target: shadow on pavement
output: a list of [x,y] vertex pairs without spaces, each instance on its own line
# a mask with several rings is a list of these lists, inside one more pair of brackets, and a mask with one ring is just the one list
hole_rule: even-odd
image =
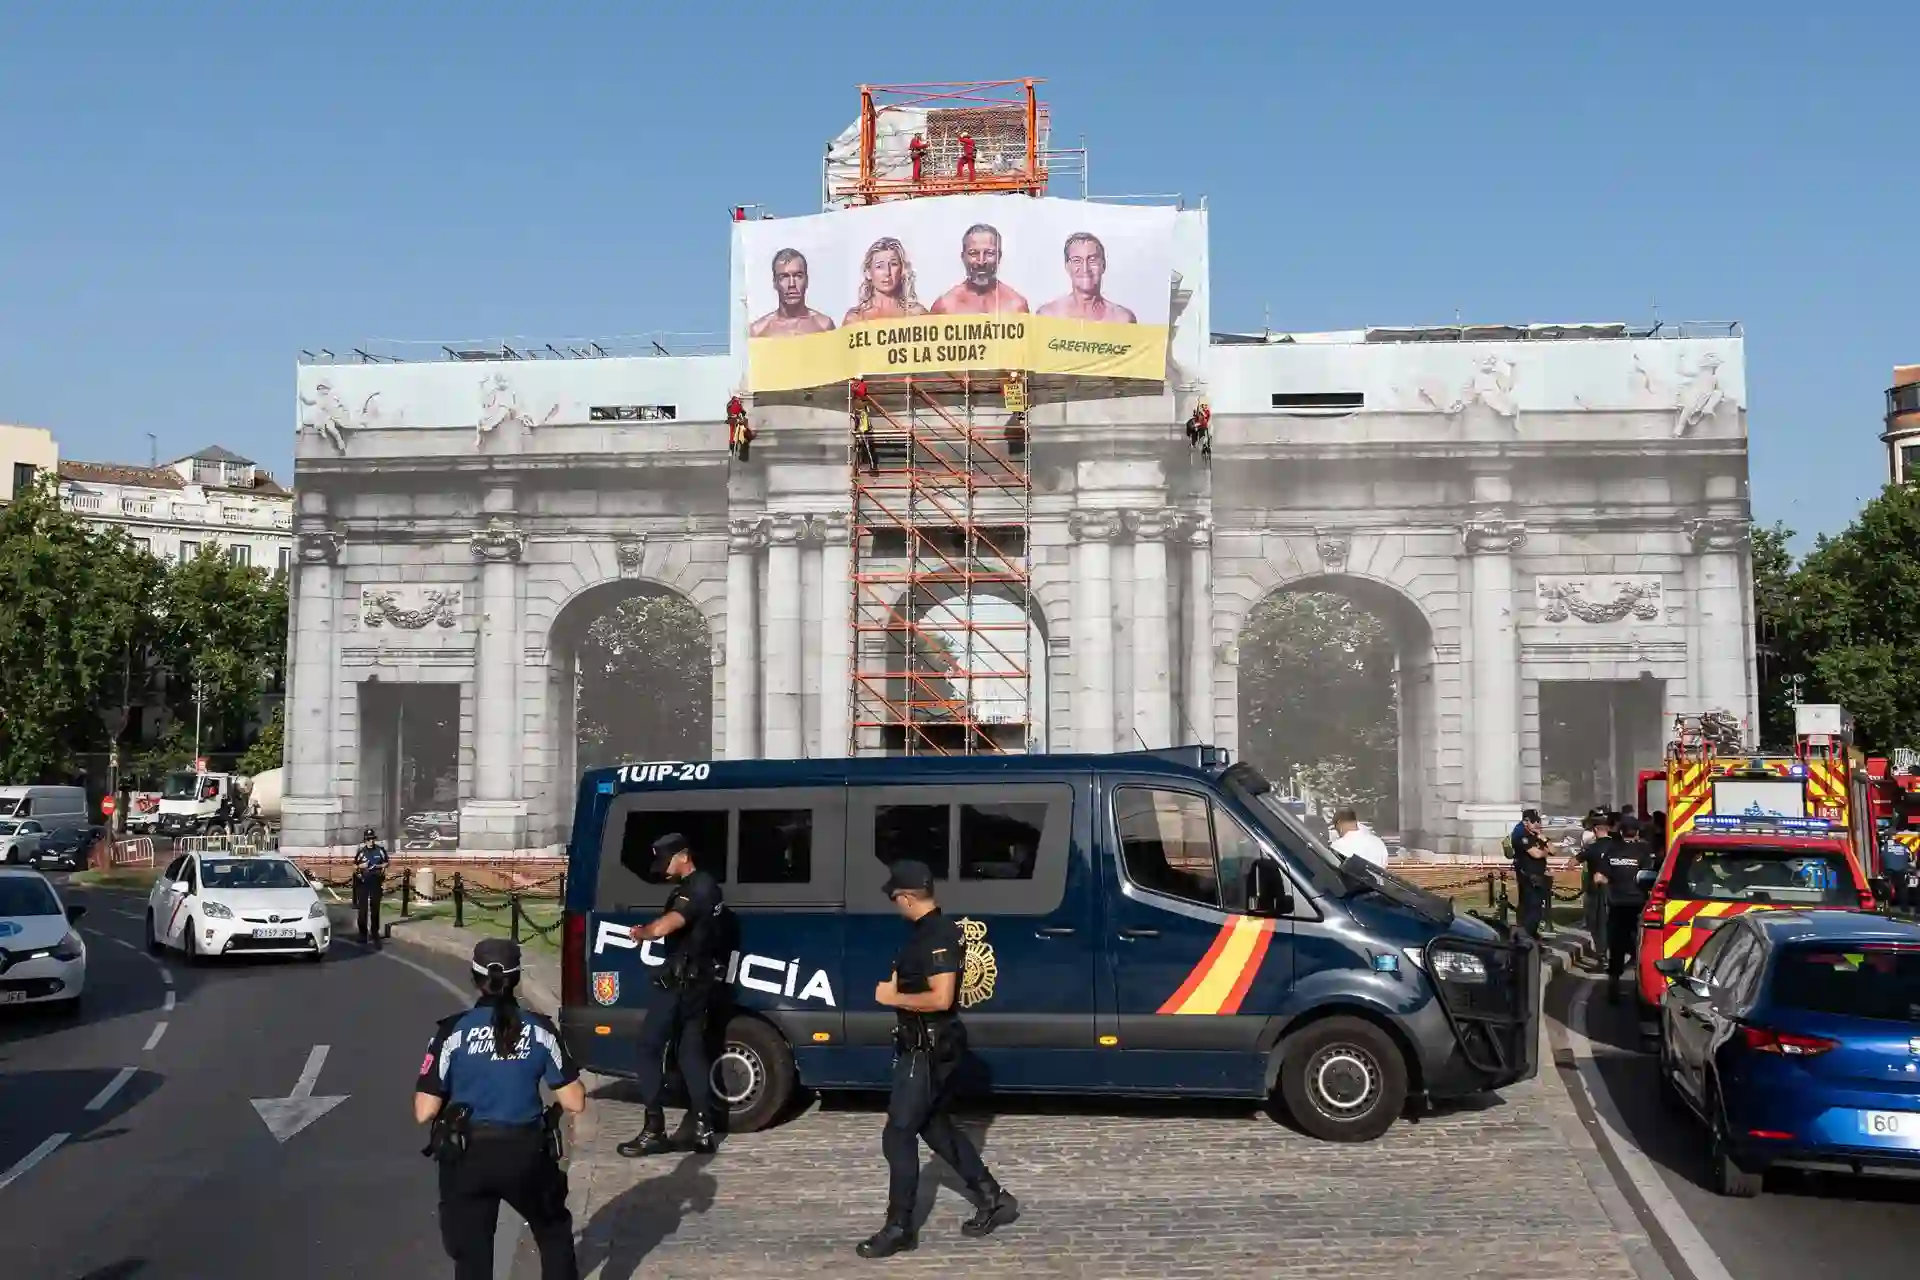
[[704,1214],[712,1207],[718,1184],[706,1168],[714,1157],[687,1154],[668,1172],[641,1181],[597,1210],[580,1234],[577,1250],[581,1275],[598,1274],[601,1280],[632,1280],[648,1257],[666,1240],[675,1234],[688,1214]]
[[131,1280],[146,1270],[147,1262],[143,1259],[134,1258],[124,1260],[89,1271],[80,1276],[77,1280]]

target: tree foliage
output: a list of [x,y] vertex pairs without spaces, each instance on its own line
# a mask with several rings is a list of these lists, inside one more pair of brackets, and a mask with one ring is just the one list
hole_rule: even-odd
[[711,650],[707,620],[697,607],[678,596],[654,595],[628,598],[590,623],[577,653],[577,735],[579,767],[583,770],[630,759],[697,759],[710,755]]
[[[235,564],[218,545],[209,545],[167,573],[156,611],[160,633],[159,663],[166,673],[165,700],[177,723],[192,724],[198,709],[202,751],[241,747],[263,699],[284,665],[287,640],[288,602],[284,576],[257,567]],[[196,709],[196,689],[203,699]]]
[[1251,614],[1240,641],[1241,746],[1246,759],[1279,783],[1297,775],[1325,804],[1351,804],[1369,821],[1385,830],[1397,825],[1398,722],[1394,672],[1396,645],[1391,632],[1380,619],[1342,595],[1317,592],[1279,593],[1264,600]]
[[1791,735],[1789,688],[1780,677],[1804,676],[1803,701],[1842,703],[1853,715],[1860,744],[1875,753],[1920,744],[1920,634],[1913,621],[1920,616],[1920,488],[1889,485],[1841,534],[1822,538],[1797,566],[1789,567],[1783,528],[1756,531],[1754,542],[1755,597],[1764,643],[1772,650],[1772,664],[1763,698],[1771,740],[1786,741]]
[[240,757],[235,767],[242,774],[253,775],[283,766],[285,703],[275,705],[273,712],[252,743]]
[[137,692],[143,661],[155,639],[152,608],[163,584],[164,569],[119,533],[98,531],[61,507],[56,479],[46,475],[0,511],[0,781],[69,780],[79,772],[81,754],[106,746],[127,687]]

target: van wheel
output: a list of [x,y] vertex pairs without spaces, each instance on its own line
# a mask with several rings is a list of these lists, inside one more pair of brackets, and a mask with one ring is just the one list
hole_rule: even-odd
[[1401,1114],[1407,1097],[1408,1071],[1400,1050],[1387,1033],[1365,1019],[1338,1015],[1310,1025],[1290,1042],[1281,1065],[1279,1081],[1283,1098],[1295,1121],[1312,1136],[1327,1142],[1369,1142],[1383,1135]]
[[727,1024],[722,1047],[711,1066],[710,1077],[712,1093],[716,1103],[727,1108],[730,1133],[753,1132],[769,1126],[783,1114],[793,1099],[796,1083],[796,1074],[790,1049],[778,1031],[757,1018],[737,1016]]

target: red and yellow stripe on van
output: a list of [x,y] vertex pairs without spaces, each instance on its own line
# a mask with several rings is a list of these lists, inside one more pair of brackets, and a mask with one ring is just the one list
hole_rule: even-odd
[[1692,928],[1692,922],[1701,919],[1725,919],[1744,914],[1750,911],[1780,909],[1778,904],[1683,900],[1663,903],[1661,958],[1681,957],[1692,958],[1712,935],[1712,930]]
[[1210,947],[1174,994],[1155,1012],[1162,1014],[1235,1015],[1259,971],[1270,942],[1275,924],[1272,920],[1235,916],[1224,922]]

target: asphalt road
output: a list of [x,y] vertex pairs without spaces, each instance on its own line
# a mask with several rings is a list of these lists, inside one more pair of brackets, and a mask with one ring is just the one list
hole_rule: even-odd
[[1597,1066],[1632,1141],[1646,1155],[1663,1184],[1732,1277],[1742,1280],[1842,1280],[1910,1274],[1920,1242],[1920,1183],[1782,1173],[1769,1176],[1764,1195],[1752,1200],[1726,1199],[1706,1189],[1705,1137],[1696,1125],[1667,1111],[1659,1099],[1656,1059],[1642,1048],[1634,1002],[1624,994],[1618,1006],[1606,1004],[1596,980],[1588,1002],[1587,1023]]
[[[185,1280],[227,1275],[414,1277],[448,1271],[436,1230],[433,1167],[419,1155],[422,1133],[410,1121],[412,1083],[434,1022],[462,1005],[452,992],[416,969],[340,940],[325,963],[261,958],[189,967],[177,954],[151,958],[143,949],[144,897],[112,891],[69,889],[67,901],[86,904],[89,971],[84,1009],[76,1019],[8,1009],[0,1020],[0,1271],[11,1280]],[[345,1096],[342,1102],[281,1144],[249,1101],[287,1097],[318,1056],[314,1097]],[[459,965],[408,950],[405,957],[460,984]]]

